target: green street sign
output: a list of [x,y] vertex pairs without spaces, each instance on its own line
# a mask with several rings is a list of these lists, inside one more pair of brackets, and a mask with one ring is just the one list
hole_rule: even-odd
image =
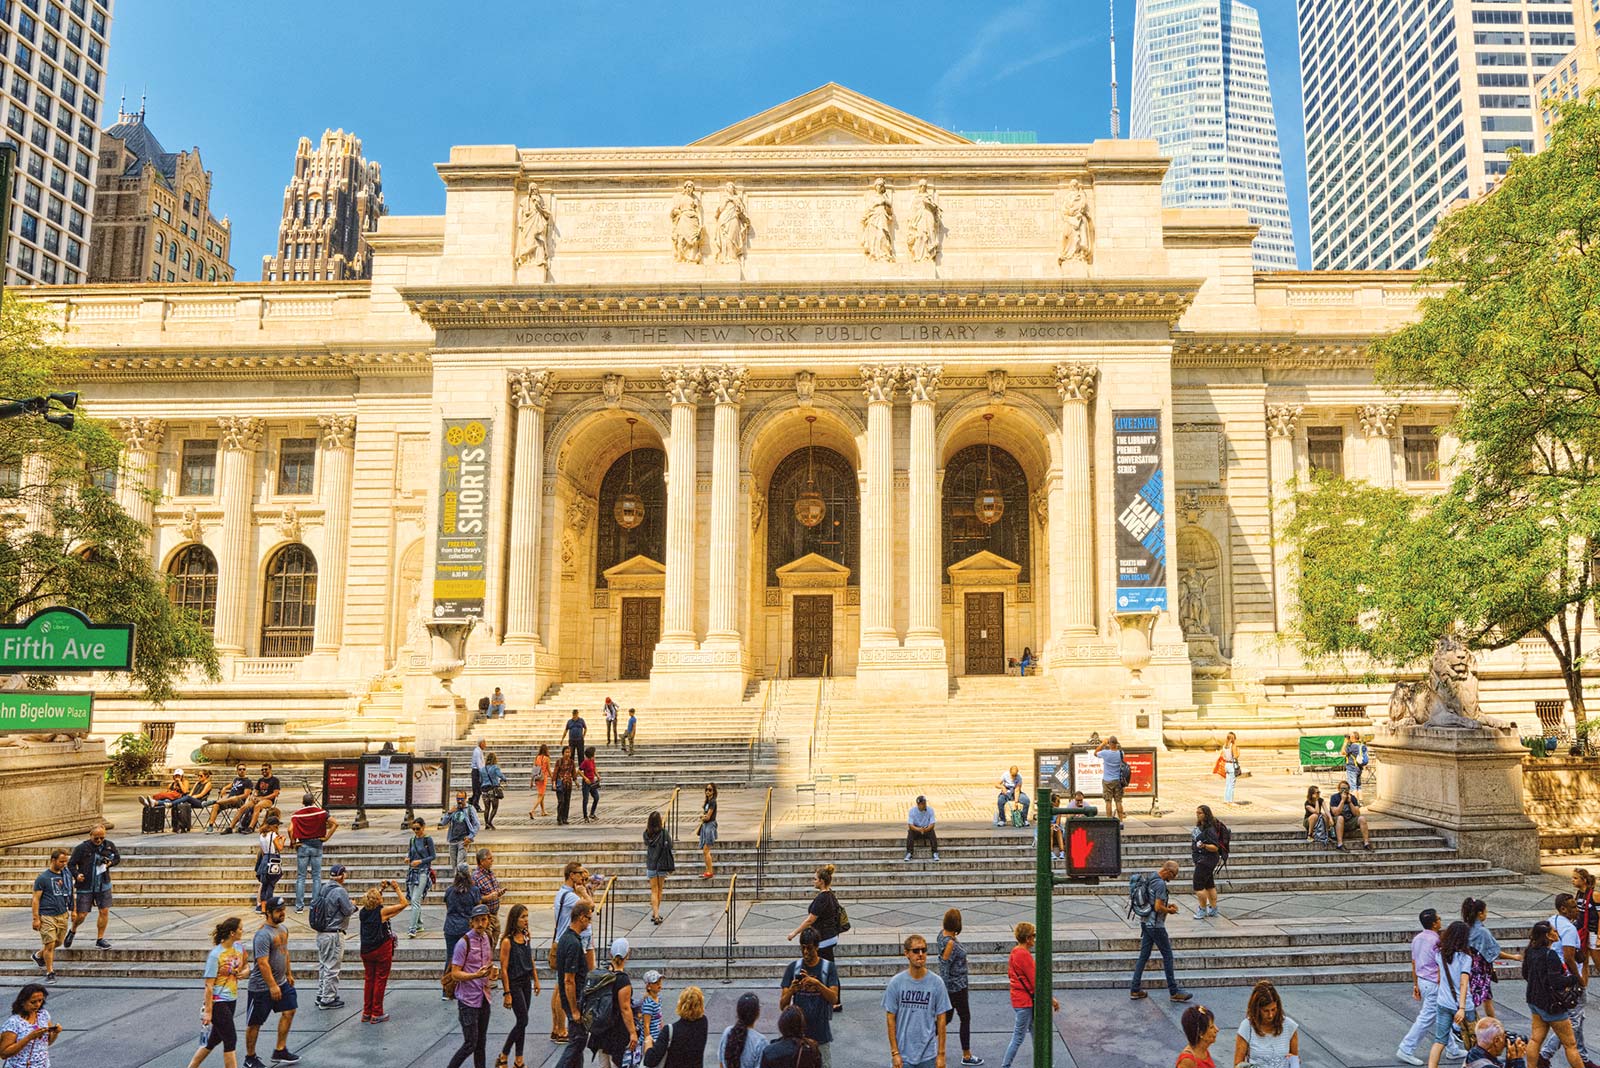
[[44,691],[0,691],[0,733],[31,732],[52,733],[90,730],[91,725],[93,696],[89,693],[71,693]]
[[72,608],[52,607],[40,611],[21,624],[0,625],[0,672],[14,673],[23,672],[57,673],[66,672],[124,671],[131,669],[133,649],[133,626],[128,624],[94,624],[82,613]]

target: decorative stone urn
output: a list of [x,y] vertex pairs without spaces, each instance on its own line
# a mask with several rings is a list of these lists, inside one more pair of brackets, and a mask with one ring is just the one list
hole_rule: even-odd
[[1122,742],[1142,745],[1160,744],[1161,718],[1153,687],[1144,679],[1143,672],[1152,660],[1152,633],[1159,614],[1152,611],[1113,613],[1120,631],[1119,642],[1122,665],[1128,674],[1118,697],[1110,703],[1118,725],[1118,737]]
[[452,689],[450,682],[460,674],[466,666],[465,651],[467,640],[476,623],[474,618],[458,619],[430,619],[423,622],[432,638],[432,659],[429,669],[439,681],[442,688],[448,692]]
[[432,657],[429,670],[439,681],[439,692],[427,696],[424,712],[417,725],[417,751],[427,753],[458,740],[471,722],[472,712],[464,698],[454,692],[451,683],[466,667],[466,642],[477,621],[471,618],[456,619],[428,619],[423,622],[431,637]]

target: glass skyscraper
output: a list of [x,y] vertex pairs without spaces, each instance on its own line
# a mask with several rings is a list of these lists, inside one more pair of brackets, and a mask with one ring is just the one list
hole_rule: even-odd
[[1240,0],[1137,0],[1135,20],[1132,136],[1156,141],[1173,162],[1162,185],[1165,206],[1233,207],[1246,209],[1259,230],[1253,246],[1254,264],[1261,270],[1295,270],[1297,262],[1259,20],[1255,9]]

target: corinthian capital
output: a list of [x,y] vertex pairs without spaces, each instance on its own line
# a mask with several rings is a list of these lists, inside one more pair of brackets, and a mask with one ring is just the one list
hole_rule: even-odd
[[321,447],[330,450],[352,448],[356,422],[356,417],[352,414],[331,414],[319,416],[317,421],[320,432]]
[[1266,419],[1270,438],[1285,438],[1293,436],[1299,419],[1303,412],[1303,405],[1273,405],[1266,408]]
[[687,366],[662,369],[662,377],[671,405],[686,404],[693,405],[698,402],[703,376],[700,369]]
[[909,365],[903,368],[902,379],[912,403],[935,401],[942,376],[942,365]]
[[859,369],[862,380],[863,392],[868,403],[892,403],[901,378],[901,370],[893,365],[882,364],[878,365],[862,365]]
[[223,449],[231,450],[252,451],[260,446],[264,432],[264,421],[261,417],[243,416],[223,416],[218,419]]
[[710,394],[715,405],[738,404],[743,400],[748,369],[744,367],[725,365],[706,366],[702,372],[704,389]]
[[164,438],[167,427],[166,421],[158,418],[129,417],[119,420],[119,427],[122,432],[127,448],[133,451],[153,451],[159,448]]
[[513,401],[517,407],[544,407],[554,384],[554,376],[547,370],[520,369],[512,371],[507,378]]
[[1079,401],[1087,403],[1093,399],[1097,384],[1098,368],[1090,364],[1057,364],[1054,370],[1057,390],[1064,401]]
[[1387,438],[1394,435],[1400,411],[1400,404],[1369,404],[1361,406],[1358,412],[1364,435],[1370,438]]

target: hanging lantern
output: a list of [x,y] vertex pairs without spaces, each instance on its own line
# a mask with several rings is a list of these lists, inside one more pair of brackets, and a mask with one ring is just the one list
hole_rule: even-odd
[[640,526],[644,519],[644,504],[641,497],[635,492],[634,481],[633,458],[634,429],[637,419],[631,417],[627,419],[629,425],[628,480],[625,492],[619,495],[614,506],[614,517],[617,524],[625,530],[631,530]]
[[990,424],[993,418],[993,413],[987,413],[983,416],[986,426],[986,445],[984,482],[974,500],[974,513],[977,519],[986,526],[991,526],[998,522],[1004,514],[1005,506],[1000,490],[995,483],[991,459]]
[[802,525],[808,528],[813,528],[819,525],[826,515],[826,504],[816,485],[814,477],[813,436],[815,416],[809,414],[806,418],[808,425],[807,479],[805,487],[797,496],[794,508],[795,518]]

